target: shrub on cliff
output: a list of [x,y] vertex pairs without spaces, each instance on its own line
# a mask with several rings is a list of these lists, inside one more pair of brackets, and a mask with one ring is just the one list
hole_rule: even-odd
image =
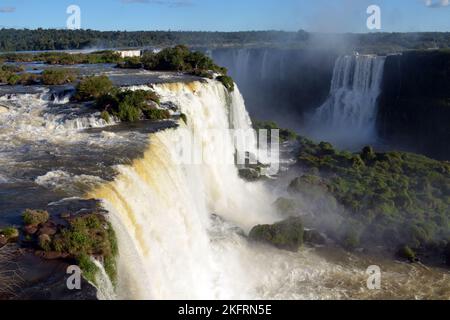
[[68,69],[46,69],[42,74],[42,80],[43,84],[48,85],[61,85],[71,83],[75,81],[77,77],[76,72],[72,70]]
[[235,85],[233,80],[231,77],[224,75],[217,77],[217,80],[221,82],[229,92],[233,92],[235,87]]
[[89,215],[80,216],[69,220],[69,227],[63,229],[51,238],[51,243],[45,245],[45,249],[67,254],[77,259],[80,267],[83,271],[83,275],[91,282],[95,282],[95,276],[97,268],[91,261],[91,256],[102,256],[104,260],[109,260],[109,265],[107,271],[111,280],[114,281],[116,277],[115,263],[111,264],[118,252],[117,243],[113,229],[110,223],[101,214],[87,214]]
[[76,93],[74,99],[81,101],[89,101],[94,100],[102,96],[107,95],[114,91],[114,86],[110,79],[107,76],[103,75],[101,76],[93,76],[87,77],[81,80],[78,84],[76,88]]
[[168,110],[155,108],[147,108],[143,111],[146,118],[146,119],[151,120],[157,121],[158,120],[165,120],[170,118],[170,113]]

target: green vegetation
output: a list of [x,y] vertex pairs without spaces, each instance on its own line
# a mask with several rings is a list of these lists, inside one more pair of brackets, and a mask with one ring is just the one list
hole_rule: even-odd
[[[197,47],[238,46],[252,45],[267,46],[278,46],[283,45],[309,47],[310,34],[302,30],[295,32],[269,31],[225,32],[184,32],[162,31],[141,31],[137,32],[111,31],[104,32],[91,30],[30,29],[0,29],[0,51],[62,50],[73,49],[79,49],[102,46],[109,48],[154,46],[169,46],[182,43]],[[335,42],[350,43],[349,50],[357,50],[362,52],[375,50],[389,52],[393,52],[398,50],[428,48],[438,46],[442,48],[450,47],[450,33],[428,32],[426,33],[384,33],[327,35],[315,34],[314,39],[319,39],[321,43]]]
[[162,109],[152,108],[148,108],[143,111],[146,118],[146,119],[155,121],[160,120],[165,120],[170,118],[170,113],[168,110]]
[[10,65],[0,65],[0,83],[4,83],[10,85],[33,85],[42,83],[46,85],[60,85],[74,82],[77,78],[77,74],[76,71],[68,69],[49,69],[45,70],[42,74],[28,73],[24,72],[24,68],[20,66]]
[[0,235],[2,235],[9,239],[18,238],[19,236],[19,232],[17,228],[11,227],[5,227],[7,228],[0,229]]
[[213,60],[201,52],[191,51],[185,46],[180,45],[173,47],[164,49],[157,53],[146,52],[141,59],[143,67],[148,70],[165,71],[170,71],[187,72],[199,76],[204,76],[210,78],[212,78],[210,71],[226,75],[227,71],[226,69],[218,66],[213,62]]
[[189,124],[188,123],[187,115],[183,113],[180,114],[180,118],[185,124]]
[[[340,214],[341,222],[337,224],[332,236],[338,237],[342,244],[347,247],[386,245],[391,248],[407,246],[420,254],[432,247],[441,252],[450,238],[450,163],[437,161],[416,154],[401,152],[376,153],[371,147],[366,147],[361,153],[339,152],[327,143],[316,144],[306,139],[301,138],[298,165],[310,172],[294,180],[288,188],[292,195],[310,199],[316,203],[331,203],[335,201],[345,208]],[[333,211],[339,211],[335,203]],[[322,212],[317,212],[318,216],[325,214]]]
[[140,58],[138,57],[132,57],[128,58],[125,58],[124,61],[120,62],[119,62],[118,66],[119,68],[128,69],[139,69],[143,68],[143,63],[142,63]]
[[297,139],[298,135],[293,131],[289,129],[284,129],[279,127],[278,124],[272,121],[253,121],[253,126],[255,130],[268,130],[269,132],[269,137],[270,135],[270,131],[273,130],[279,130],[280,132],[280,142],[292,141]]
[[52,65],[66,65],[87,64],[110,63],[118,63],[124,60],[120,56],[112,51],[102,51],[85,54],[83,53],[51,52],[44,52],[32,54],[28,53],[18,53],[4,54],[0,57],[9,62],[29,62],[40,61]]
[[403,246],[397,253],[400,258],[406,259],[412,262],[414,262],[417,260],[416,253],[408,246]]
[[111,120],[110,114],[106,111],[102,111],[100,116],[101,116],[102,119],[107,123],[109,123]]
[[235,88],[235,85],[233,80],[231,77],[224,75],[217,77],[217,80],[221,82],[229,92],[233,92]]
[[91,101],[99,98],[104,95],[110,94],[115,89],[110,79],[104,75],[100,76],[93,76],[87,77],[81,80],[78,84],[76,88],[76,93],[74,99],[78,101]]
[[0,65],[0,83],[11,85],[16,85],[20,84],[25,85],[30,84],[34,84],[35,80],[37,81],[37,76],[29,74],[21,73],[25,70],[21,66],[9,65]]
[[23,73],[19,74],[19,79],[18,83],[25,86],[26,85],[33,85],[41,83],[42,79],[42,78],[40,75],[31,73]]
[[77,259],[78,265],[82,271],[83,275],[84,278],[90,282],[95,284],[96,282],[96,275],[99,270],[98,268],[92,260],[91,257],[85,254],[81,254]]
[[97,268],[92,262],[90,257],[95,256],[102,256],[105,261],[109,261],[107,270],[108,275],[113,282],[116,278],[116,272],[114,259],[118,252],[117,243],[114,232],[110,223],[106,221],[105,217],[99,214],[89,214],[73,218],[68,220],[69,226],[60,230],[53,236],[40,237],[39,242],[40,247],[45,251],[54,251],[59,253],[68,255],[76,259],[86,278],[90,281],[95,282],[95,275]]
[[28,209],[24,211],[23,216],[23,220],[25,225],[36,226],[45,223],[49,220],[49,214],[47,211],[41,210],[34,210]]
[[304,230],[302,221],[298,218],[290,218],[290,219],[271,225],[261,225],[254,227],[251,231],[249,236],[252,240],[269,244],[281,249],[297,252],[303,244]]
[[68,69],[48,69],[43,71],[42,76],[42,80],[43,84],[48,85],[61,85],[65,84],[72,83],[77,79],[77,75],[75,71]]
[[[23,214],[23,219],[25,226],[23,230],[22,244],[28,248],[33,247],[38,255],[45,259],[75,259],[83,272],[83,276],[88,280],[95,283],[95,277],[98,269],[93,260],[95,258],[103,262],[106,271],[112,282],[115,283],[117,275],[115,259],[118,253],[118,244],[116,236],[111,224],[107,220],[105,216],[95,211],[81,215],[62,214],[59,220],[53,220],[47,211],[26,209]],[[6,240],[19,238],[19,230],[14,228],[5,228],[0,231],[0,235],[6,236]]]
[[1,71],[6,72],[14,73],[23,72],[24,70],[25,69],[21,66],[11,65],[1,65]]
[[134,91],[128,90],[121,90],[115,87],[107,76],[92,76],[82,79],[79,83],[76,88],[74,99],[78,101],[95,101],[95,106],[101,113],[101,118],[107,122],[111,121],[111,116],[116,117],[122,121],[127,122],[133,122],[144,119],[151,120],[160,120],[169,119],[171,115],[169,111],[164,109],[159,108],[160,100],[156,93],[152,91],[138,90]]

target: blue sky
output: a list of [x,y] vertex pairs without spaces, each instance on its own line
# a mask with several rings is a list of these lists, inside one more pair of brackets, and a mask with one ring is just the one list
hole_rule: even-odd
[[279,30],[293,30],[304,29],[309,31],[338,32],[366,32],[367,7],[372,4],[380,5],[382,16],[382,31],[450,31],[450,9],[449,0],[0,0],[0,27],[31,28],[65,28],[67,17],[66,10],[69,5],[76,4],[81,8],[81,25],[83,29],[112,30],[194,30],[223,31],[258,30],[274,29]]

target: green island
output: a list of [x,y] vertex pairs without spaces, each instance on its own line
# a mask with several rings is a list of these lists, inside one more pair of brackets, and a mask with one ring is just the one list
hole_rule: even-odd
[[230,91],[234,91],[234,82],[232,78],[227,75],[227,69],[216,65],[211,58],[200,52],[196,51],[191,51],[188,47],[181,45],[166,48],[156,53],[150,51],[146,52],[140,57],[132,57],[122,58],[119,53],[109,50],[90,53],[49,52],[32,54],[26,53],[0,54],[0,73],[0,83],[12,85],[22,84],[23,85],[32,85],[41,83],[47,85],[58,85],[75,82],[78,79],[76,70],[65,68],[52,69],[46,70],[41,74],[25,72],[23,66],[11,65],[11,63],[38,62],[42,62],[48,65],[55,65],[70,66],[86,64],[115,64],[117,68],[128,69],[143,69],[151,71],[170,71],[181,72],[200,77],[212,79],[216,78],[219,81]]
[[64,213],[57,217],[51,217],[47,211],[26,209],[23,213],[23,224],[22,228],[8,227],[0,230],[0,245],[18,242],[22,247],[31,249],[36,255],[48,260],[62,259],[75,261],[80,267],[85,279],[95,284],[98,269],[91,256],[102,262],[106,273],[114,284],[117,276],[115,259],[118,253],[117,241],[114,230],[104,215],[100,211],[83,214]]

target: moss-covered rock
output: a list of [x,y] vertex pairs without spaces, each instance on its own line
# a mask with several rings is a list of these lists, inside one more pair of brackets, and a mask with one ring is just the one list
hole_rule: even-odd
[[239,169],[239,176],[243,179],[247,181],[252,182],[259,180],[261,177],[261,171],[257,169],[249,168]]
[[303,224],[300,218],[291,218],[284,221],[271,225],[261,225],[254,227],[251,231],[249,236],[252,240],[272,245],[280,249],[297,252],[303,244],[304,229]]

